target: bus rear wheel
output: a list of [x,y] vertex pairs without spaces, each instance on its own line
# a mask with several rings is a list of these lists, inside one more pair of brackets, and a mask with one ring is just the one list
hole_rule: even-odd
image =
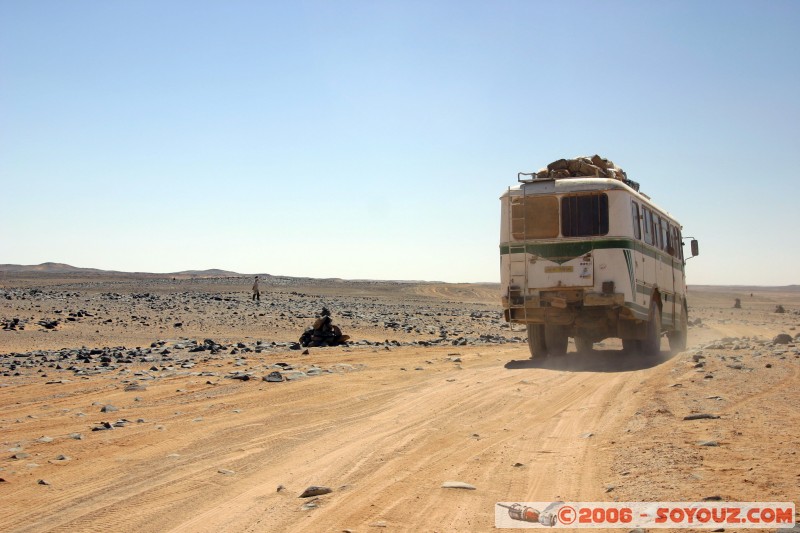
[[592,352],[593,347],[593,343],[591,339],[587,337],[580,336],[576,336],[574,340],[577,352],[581,354],[587,354]]
[[531,356],[531,359],[537,359],[545,357],[547,353],[546,350],[545,343],[544,326],[539,324],[527,324],[528,339],[528,343]]
[[660,353],[661,337],[661,311],[656,301],[652,300],[650,307],[649,318],[647,325],[647,330],[645,339],[641,341],[641,347],[644,355],[657,355]]
[[671,331],[668,335],[668,340],[671,351],[676,352],[680,352],[686,349],[688,330],[688,320],[686,310],[684,309],[679,322],[678,329]]
[[554,325],[546,325],[544,329],[545,333],[545,343],[547,350],[550,355],[559,356],[566,354],[569,336],[566,326]]
[[641,342],[636,339],[622,339],[623,353],[630,355],[633,355],[641,350]]

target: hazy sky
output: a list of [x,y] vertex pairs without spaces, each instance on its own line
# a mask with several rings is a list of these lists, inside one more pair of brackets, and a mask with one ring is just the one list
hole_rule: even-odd
[[686,264],[689,284],[800,284],[797,193],[800,165],[800,1],[482,1],[68,1],[0,0],[0,263],[35,264],[47,261],[114,270],[161,272],[213,268],[294,276],[461,281],[499,281],[499,199],[520,171],[534,171],[559,158],[598,153],[616,162],[659,204],[681,220],[685,235],[700,239],[701,255]]

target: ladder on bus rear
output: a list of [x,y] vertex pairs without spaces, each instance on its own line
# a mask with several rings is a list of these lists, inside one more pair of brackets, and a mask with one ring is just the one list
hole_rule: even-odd
[[[513,309],[522,309],[521,318],[527,322],[527,314],[526,297],[528,293],[528,265],[529,255],[524,241],[527,235],[526,220],[526,190],[524,184],[520,188],[521,195],[513,195],[509,186],[508,223],[508,244],[509,282],[508,289],[509,307],[512,317],[520,318],[520,314],[513,311]],[[512,243],[515,227],[521,232],[523,242],[516,245]],[[521,209],[516,210],[516,217],[514,206],[515,199],[521,202]]]

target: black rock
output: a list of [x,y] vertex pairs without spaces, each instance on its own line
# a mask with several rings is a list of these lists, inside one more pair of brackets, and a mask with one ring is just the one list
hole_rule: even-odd
[[322,495],[327,494],[332,492],[332,489],[327,487],[317,486],[311,486],[306,488],[304,492],[298,497],[304,498]]
[[263,381],[270,382],[280,382],[284,381],[283,375],[279,372],[278,371],[274,371],[269,374],[268,375],[263,377]]
[[682,420],[689,420],[710,419],[719,419],[721,416],[712,414],[704,413],[700,413],[698,414],[694,414],[685,416]]

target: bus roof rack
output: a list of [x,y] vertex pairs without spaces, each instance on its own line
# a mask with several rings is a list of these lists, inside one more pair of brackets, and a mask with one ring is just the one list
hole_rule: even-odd
[[518,182],[529,183],[540,180],[554,180],[584,177],[594,177],[607,178],[619,180],[638,192],[640,187],[638,182],[629,180],[625,171],[609,160],[598,155],[589,157],[581,156],[570,159],[558,159],[537,172],[528,173],[518,172]]

